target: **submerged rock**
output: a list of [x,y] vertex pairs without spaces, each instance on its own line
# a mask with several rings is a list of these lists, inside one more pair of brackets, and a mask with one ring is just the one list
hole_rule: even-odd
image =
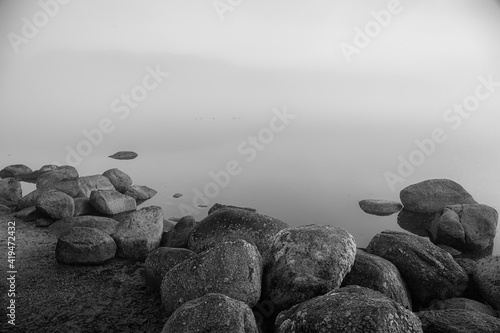
[[442,211],[445,206],[457,204],[478,204],[469,193],[460,185],[452,180],[444,179],[432,179],[408,186],[400,192],[400,198],[402,203],[406,209],[414,212],[427,213],[433,213]]
[[382,332],[405,333],[422,333],[422,328],[418,317],[397,302],[388,298],[381,293],[370,289],[358,286],[347,286],[309,300],[294,306],[288,310],[281,312],[276,319],[275,328],[275,333],[294,333],[309,332],[313,333],[332,332]]
[[388,216],[396,213],[400,211],[403,207],[401,203],[395,201],[385,200],[366,199],[359,201],[359,205],[361,209],[365,212],[369,214],[380,216]]
[[117,152],[112,155],[108,156],[108,157],[119,160],[128,160],[135,159],[138,155],[137,153],[130,151],[120,151],[118,152]]

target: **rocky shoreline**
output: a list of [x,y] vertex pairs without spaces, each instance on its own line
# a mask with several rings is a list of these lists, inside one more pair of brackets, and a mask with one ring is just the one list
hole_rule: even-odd
[[[24,165],[10,165],[0,171],[0,214],[11,214],[56,234],[55,257],[59,265],[106,266],[113,257],[128,259],[140,264],[144,285],[161,298],[161,306],[166,320],[162,333],[197,332],[445,332],[500,332],[500,256],[491,256],[498,222],[498,213],[492,207],[477,203],[461,185],[446,179],[433,179],[409,186],[400,192],[401,203],[387,200],[364,200],[359,202],[361,209],[370,214],[385,216],[398,213],[397,224],[409,232],[387,230],[376,235],[365,249],[358,249],[352,235],[342,228],[326,225],[290,226],[284,221],[260,214],[254,209],[216,204],[211,208],[207,217],[198,222],[188,215],[175,221],[164,218],[162,208],[154,206],[137,208],[157,193],[144,185],[135,185],[128,175],[117,169],[106,170],[102,175],[80,176],[72,166],[45,166],[35,171]],[[20,181],[36,183],[36,190],[23,196]]]

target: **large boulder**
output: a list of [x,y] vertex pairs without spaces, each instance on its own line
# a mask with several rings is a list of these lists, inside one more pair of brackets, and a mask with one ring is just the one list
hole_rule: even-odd
[[117,245],[117,256],[130,259],[145,260],[150,252],[159,247],[161,239],[163,226],[163,212],[161,208],[156,206],[152,206],[138,210],[127,215],[124,219],[118,226],[116,231],[113,237]]
[[422,329],[418,317],[397,302],[386,297],[382,293],[358,286],[347,286],[314,298],[294,306],[288,310],[281,312],[276,320],[274,333],[297,333],[306,332],[310,333],[337,332],[363,332],[421,333]]
[[90,202],[93,207],[99,212],[103,214],[109,215],[113,215],[125,212],[130,211],[136,210],[136,201],[132,198],[128,196],[122,194],[117,191],[113,190],[102,190],[98,191],[96,190],[91,192],[90,197]]
[[168,231],[163,233],[161,244],[161,246],[177,248],[187,248],[188,244],[188,239],[191,232],[197,228],[198,224],[192,216],[188,215],[181,218],[173,228]]
[[121,193],[125,193],[132,185],[133,182],[131,177],[129,175],[122,171],[116,168],[114,168],[104,172],[102,175],[109,179],[111,183],[117,191]]
[[49,190],[45,191],[42,191],[38,196],[36,200],[35,206],[37,210],[41,215],[46,216],[52,218],[56,220],[71,217],[74,215],[74,202],[72,197],[65,193],[57,190]]
[[263,289],[263,297],[270,300],[280,309],[285,309],[319,295],[325,294],[331,290],[340,287],[343,279],[350,270],[355,261],[356,246],[353,236],[343,229],[335,226],[325,226],[310,225],[284,229],[276,234],[269,249],[268,256],[264,270]]
[[58,236],[62,234],[68,230],[75,227],[81,227],[94,228],[104,232],[109,235],[114,234],[118,225],[117,221],[111,218],[98,216],[77,216],[61,219],[50,225],[48,229],[52,233]]
[[10,201],[15,205],[22,197],[22,190],[21,183],[17,180],[14,178],[8,178],[4,179],[0,179],[0,198]]
[[456,309],[451,309],[449,310],[427,311],[421,311],[415,314],[419,317],[422,324],[423,331],[431,333],[496,333],[500,332],[500,319],[479,312]]
[[46,186],[51,183],[60,181],[76,179],[80,176],[77,171],[74,167],[68,166],[62,166],[57,168],[59,169],[40,174],[36,180],[36,189],[40,189]]
[[59,237],[56,247],[55,255],[58,262],[68,264],[100,264],[114,257],[116,252],[116,245],[112,238],[107,234],[95,228],[76,227],[68,230]]
[[394,214],[400,211],[403,207],[401,203],[394,201],[389,200],[371,199],[360,200],[358,203],[361,209],[365,212],[369,214],[380,216],[386,216]]
[[124,194],[133,198],[136,200],[137,205],[139,205],[150,199],[156,195],[157,191],[146,186],[142,185],[132,185]]
[[373,255],[361,250],[357,250],[355,261],[350,271],[345,277],[341,286],[356,285],[368,288],[382,293],[389,298],[395,300],[407,309],[412,311],[412,303],[410,293],[398,269],[389,261],[378,256]]
[[220,293],[241,301],[252,307],[258,302],[261,294],[262,266],[262,258],[254,245],[240,239],[238,240],[220,243],[197,255],[180,263],[165,273],[161,286],[161,297],[166,311],[166,315],[169,316],[184,303],[211,293]]
[[451,180],[445,179],[432,179],[408,186],[400,192],[400,198],[402,203],[406,209],[414,212],[429,213],[441,212],[445,206],[457,204],[475,204],[477,203],[469,193],[459,184]]
[[465,298],[453,298],[445,300],[436,300],[432,301],[430,305],[426,310],[440,310],[459,309],[463,310],[479,312],[485,314],[495,317],[497,316],[496,312],[488,305],[471,299]]
[[390,261],[397,267],[408,286],[413,300],[420,302],[421,305],[426,306],[432,299],[444,299],[458,297],[462,295],[467,286],[468,280],[468,274],[453,259],[449,253],[433,244],[426,238],[402,232],[392,231],[383,231],[375,236],[370,242],[367,248],[367,252],[381,257]]
[[198,227],[190,234],[188,242],[188,248],[198,253],[203,251],[223,241],[239,239],[243,239],[257,246],[260,253],[264,256],[273,240],[274,235],[281,230],[288,227],[288,224],[278,219],[253,212],[244,209],[230,208],[225,208],[217,210],[199,222]]
[[21,164],[17,164],[13,165],[10,165],[0,170],[0,178],[20,178],[25,175],[32,174],[33,170],[25,165]]
[[174,314],[170,317],[163,328],[162,333],[201,333],[206,332],[229,333],[259,333],[252,310],[245,303],[217,293],[211,293],[190,301],[184,304],[176,310]]
[[154,291],[159,291],[164,275],[172,268],[179,263],[185,260],[196,256],[196,253],[186,249],[164,247],[160,247],[150,253],[147,258],[144,264],[144,279],[149,288]]
[[473,275],[475,281],[478,287],[481,294],[492,307],[500,311],[500,256],[489,256],[478,261]]
[[80,186],[82,194],[87,197],[90,197],[92,191],[112,191],[116,190],[108,178],[102,175],[92,175],[90,176],[85,176],[78,179]]

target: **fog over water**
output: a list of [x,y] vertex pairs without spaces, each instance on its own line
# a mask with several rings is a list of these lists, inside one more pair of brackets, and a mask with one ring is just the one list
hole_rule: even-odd
[[[254,207],[264,214],[279,218],[292,225],[325,224],[341,226],[354,235],[359,246],[365,246],[374,235],[384,229],[399,230],[395,216],[379,217],[364,214],[358,207],[359,199],[399,199],[399,191],[408,185],[430,178],[449,178],[463,185],[477,201],[500,210],[500,111],[500,7],[497,1],[440,0],[402,1],[244,1],[230,10],[217,12],[212,1],[106,0],[74,0],[48,8],[53,15],[45,23],[39,1],[0,1],[0,111],[2,127],[0,134],[0,166],[22,163],[34,169],[53,162],[75,165],[81,175],[99,174],[115,166],[130,175],[138,185],[148,185],[159,193],[145,205],[160,205],[167,217],[193,214],[197,220],[207,215],[208,207],[216,202]],[[122,162],[106,157],[120,150],[134,150],[140,157]],[[358,32],[378,26],[379,31],[367,31],[374,37],[360,37]],[[24,194],[33,189],[33,185],[23,184]],[[185,195],[179,199],[171,197],[177,191]],[[226,173],[229,165],[233,167],[234,175]],[[499,236],[495,252],[500,253]]]

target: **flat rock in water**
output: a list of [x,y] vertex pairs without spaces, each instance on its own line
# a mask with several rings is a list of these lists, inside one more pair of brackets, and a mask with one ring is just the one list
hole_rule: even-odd
[[359,205],[362,210],[367,213],[372,215],[383,216],[388,216],[396,213],[400,211],[403,207],[401,203],[395,201],[376,199],[367,199],[359,201]]
[[183,196],[184,195],[180,193],[176,193],[172,196],[175,198],[179,198]]
[[109,157],[114,159],[123,160],[128,160],[135,159],[138,155],[137,153],[130,151],[119,151],[112,155],[108,156]]

